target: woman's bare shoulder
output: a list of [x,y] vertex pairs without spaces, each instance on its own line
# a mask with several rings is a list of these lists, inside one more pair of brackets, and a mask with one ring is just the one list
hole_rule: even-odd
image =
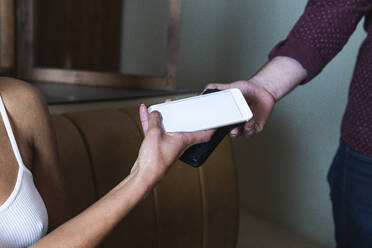
[[46,115],[47,115],[47,109],[45,101],[42,95],[35,87],[28,83],[17,79],[5,77],[0,77],[0,93],[6,107],[8,113],[15,124],[24,135],[30,135],[33,128],[33,125],[37,123],[37,120]]
[[15,102],[19,104],[22,103],[39,103],[37,102],[44,100],[41,98],[43,98],[41,94],[35,87],[28,83],[18,79],[7,77],[0,77],[0,93],[2,97],[10,103],[14,103]]

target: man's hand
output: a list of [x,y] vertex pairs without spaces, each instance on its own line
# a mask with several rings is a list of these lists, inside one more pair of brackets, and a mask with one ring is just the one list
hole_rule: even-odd
[[174,161],[178,159],[186,149],[195,144],[206,142],[212,137],[214,130],[201,131],[197,132],[173,133],[169,133],[165,132],[162,126],[162,118],[160,112],[154,111],[149,115],[145,105],[141,105],[140,110],[140,117],[145,138],[141,146],[137,160],[134,167],[132,168],[132,172],[140,173],[143,176],[152,184],[156,184],[160,180],[161,180]]
[[233,88],[237,88],[241,90],[245,98],[253,113],[253,118],[249,122],[245,123],[231,131],[230,134],[231,137],[235,137],[239,135],[250,136],[254,134],[262,131],[264,126],[272,111],[275,103],[274,97],[266,90],[258,84],[252,81],[238,81],[228,84],[210,84],[206,86],[206,89],[215,89],[224,90]]
[[235,88],[239,88],[242,92],[253,113],[253,119],[241,126],[232,130],[230,134],[233,137],[240,135],[250,136],[263,130],[263,128],[273,109],[274,104],[296,87],[300,83],[304,81],[307,75],[306,71],[299,62],[294,59],[287,57],[278,56],[271,60],[265,65],[248,81],[239,81],[228,84],[210,84],[205,88],[216,88],[220,90]]

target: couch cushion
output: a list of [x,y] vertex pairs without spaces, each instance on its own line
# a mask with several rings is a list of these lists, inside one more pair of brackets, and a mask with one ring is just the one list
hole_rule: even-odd
[[61,115],[52,115],[52,120],[56,133],[59,155],[59,160],[64,172],[64,184],[69,210],[69,218],[70,218],[78,214],[96,201],[96,197],[93,174],[89,155],[84,142],[76,126],[67,118]]

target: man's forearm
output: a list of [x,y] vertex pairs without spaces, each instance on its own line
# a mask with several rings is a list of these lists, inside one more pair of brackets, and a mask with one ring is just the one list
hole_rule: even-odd
[[255,74],[250,80],[254,83],[258,84],[265,88],[269,92],[270,92],[276,101],[280,100],[283,97],[296,87],[300,83],[307,77],[307,73],[300,63],[293,59],[288,57],[283,57],[279,56],[272,59]]

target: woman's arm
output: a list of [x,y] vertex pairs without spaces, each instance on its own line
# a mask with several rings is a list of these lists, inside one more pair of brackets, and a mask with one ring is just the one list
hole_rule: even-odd
[[4,77],[0,77],[0,91],[4,101],[5,101],[8,114],[11,120],[23,161],[28,168],[32,171],[35,183],[45,203],[50,215],[49,220],[49,230],[53,230],[57,226],[67,219],[67,212],[65,208],[64,192],[62,186],[62,170],[58,166],[58,158],[54,134],[48,112],[47,106],[40,92],[29,84],[16,79]]
[[31,123],[33,156],[32,163],[32,171],[35,183],[36,186],[47,208],[49,217],[49,221],[48,232],[52,231],[68,219],[68,212],[63,182],[63,168],[59,165],[55,133],[52,127],[51,120],[46,103],[42,95],[35,88],[30,95],[34,95],[31,100],[32,104],[28,104],[28,111],[30,113],[26,122]]
[[150,189],[150,182],[139,173],[131,173],[128,177],[98,201],[83,212],[57,228],[32,246],[33,247],[96,247],[103,239],[126,214],[141,200]]
[[138,157],[133,167],[129,176],[102,198],[82,213],[57,228],[32,246],[33,247],[93,247],[99,244],[104,238],[115,226],[119,221],[127,215],[129,211],[141,201],[163,177],[173,162],[191,145],[207,141],[213,133],[213,131],[205,131],[194,133],[165,133],[161,124],[161,117],[158,112],[154,112],[149,115],[146,108],[143,104],[140,108],[140,115],[145,138],[141,146]]

